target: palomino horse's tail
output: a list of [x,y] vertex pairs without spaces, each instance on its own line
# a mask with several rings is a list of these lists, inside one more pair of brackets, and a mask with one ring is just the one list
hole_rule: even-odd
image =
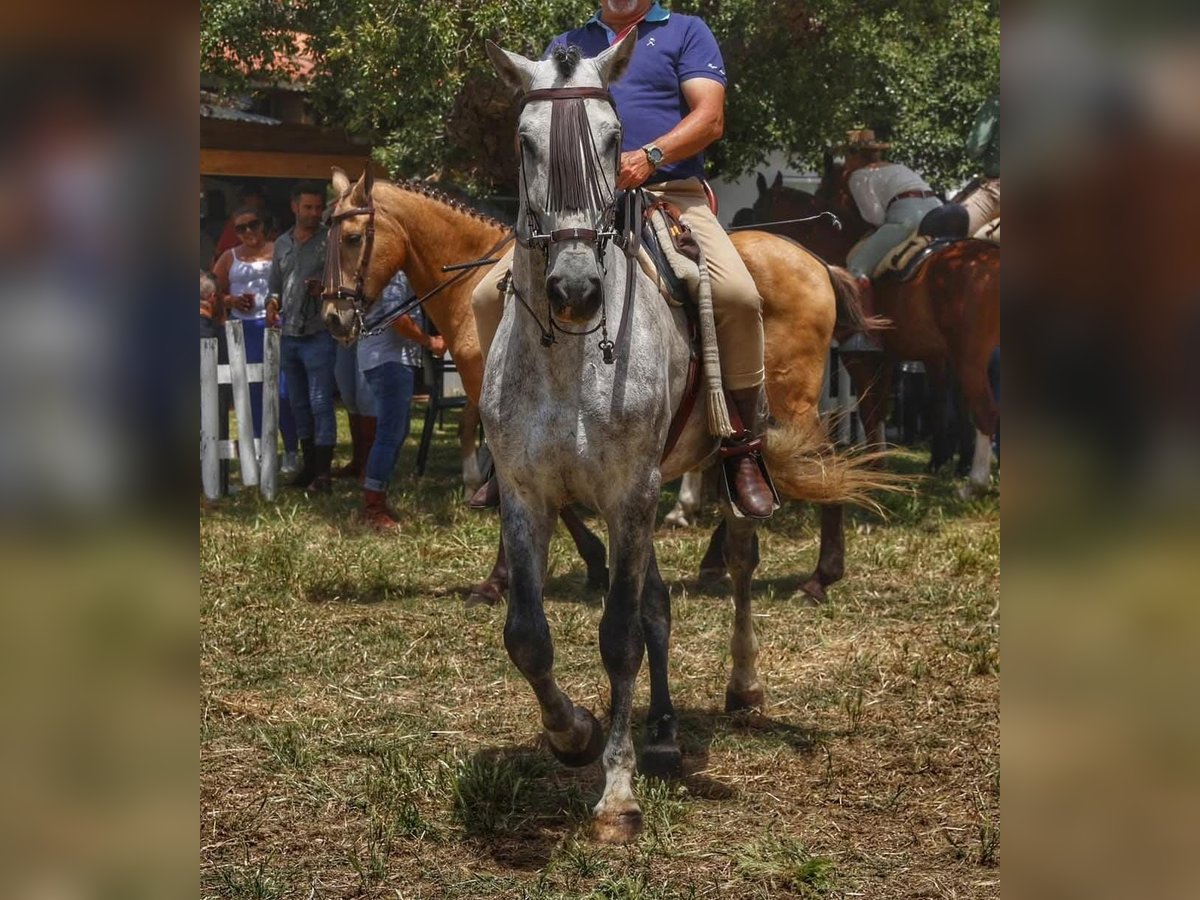
[[860,288],[854,277],[846,268],[826,264],[835,296],[836,304],[836,318],[838,325],[846,327],[857,333],[891,327],[891,320],[881,316],[868,316],[864,310],[860,297]]
[[911,491],[914,478],[885,470],[881,464],[890,454],[885,450],[858,450],[847,452],[835,452],[824,421],[815,417],[806,423],[788,422],[777,423],[768,429],[764,443],[764,455],[778,492],[789,498],[821,504],[855,504],[883,512],[874,495],[880,492]]

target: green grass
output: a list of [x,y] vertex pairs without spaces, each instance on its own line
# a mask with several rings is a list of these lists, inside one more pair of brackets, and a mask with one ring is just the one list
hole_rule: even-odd
[[[826,606],[810,607],[794,596],[817,557],[815,511],[788,504],[761,533],[762,559],[755,582],[760,674],[769,695],[766,715],[729,717],[722,712],[731,618],[727,596],[698,589],[694,573],[717,518],[689,530],[660,532],[656,545],[673,610],[671,680],[686,774],[680,783],[638,779],[635,786],[644,814],[644,833],[628,848],[595,845],[589,819],[604,782],[600,766],[565,770],[541,747],[536,703],[501,645],[505,608],[465,607],[465,591],[488,572],[494,557],[499,521],[463,508],[454,435],[438,432],[427,478],[409,479],[415,442],[409,441],[390,495],[405,527],[393,537],[370,534],[357,523],[358,492],[343,480],[332,495],[311,500],[287,491],[275,505],[242,491],[201,515],[202,891],[203,897],[610,898],[906,897],[941,892],[963,897],[995,897],[998,861],[999,506],[995,496],[963,502],[948,481],[926,481],[915,494],[885,497],[886,519],[858,510],[847,515],[847,579],[832,588]],[[545,606],[555,644],[555,675],[572,698],[605,718],[609,691],[596,646],[601,607],[565,534],[553,542]],[[645,665],[634,697],[638,741],[648,696]],[[901,454],[894,466],[916,474],[924,464],[920,454]],[[675,500],[665,491],[660,514]]]

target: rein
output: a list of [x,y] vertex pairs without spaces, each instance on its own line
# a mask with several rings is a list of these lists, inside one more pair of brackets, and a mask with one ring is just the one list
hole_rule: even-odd
[[824,218],[830,219],[833,227],[840,231],[843,227],[841,220],[834,212],[824,211],[815,215],[806,217],[753,223],[744,225],[728,227],[724,230],[728,232],[743,230],[755,230],[770,226],[803,223],[815,221]]

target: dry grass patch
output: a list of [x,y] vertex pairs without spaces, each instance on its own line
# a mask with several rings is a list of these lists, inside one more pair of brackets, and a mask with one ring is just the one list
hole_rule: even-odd
[[[849,515],[847,574],[824,607],[805,606],[793,595],[816,560],[815,513],[790,505],[763,532],[756,612],[769,705],[765,715],[730,717],[720,711],[729,664],[730,605],[726,596],[699,591],[694,572],[713,526],[663,533],[656,547],[673,602],[672,688],[679,713],[685,775],[677,784],[638,780],[646,829],[631,848],[600,847],[588,840],[589,814],[603,784],[600,767],[564,770],[540,746],[535,701],[501,646],[504,608],[464,608],[461,590],[485,574],[493,559],[498,521],[461,508],[450,436],[438,436],[430,478],[398,484],[392,498],[406,525],[394,538],[371,535],[353,523],[358,496],[345,481],[332,497],[312,501],[287,495],[274,507],[238,494],[202,519],[202,895],[225,898],[343,897],[489,898],[995,897],[998,893],[999,510],[995,497],[963,503],[948,482],[928,482],[916,494],[886,497],[887,519],[860,511]],[[553,544],[546,604],[562,686],[603,717],[609,692],[596,646],[600,606],[564,533]],[[643,673],[635,706],[644,717],[648,687]],[[897,465],[916,473],[922,460],[907,454]]]

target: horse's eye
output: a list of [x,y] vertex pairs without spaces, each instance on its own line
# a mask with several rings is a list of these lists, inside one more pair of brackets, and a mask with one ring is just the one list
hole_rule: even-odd
[[536,144],[530,135],[522,133],[518,135],[520,144],[520,149],[522,154],[532,156],[536,156]]
[[343,236],[343,242],[350,246],[358,245],[362,239],[362,233],[349,233]]

